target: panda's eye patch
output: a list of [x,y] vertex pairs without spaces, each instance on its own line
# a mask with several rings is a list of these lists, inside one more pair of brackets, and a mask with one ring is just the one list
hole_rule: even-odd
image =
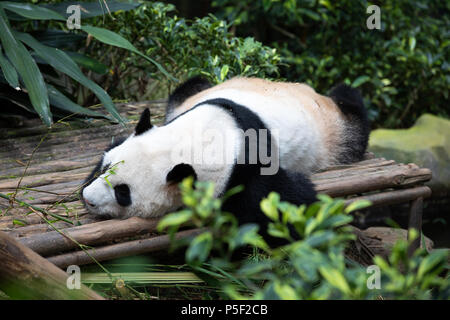
[[102,175],[110,168],[111,164],[109,163],[105,165],[101,171],[100,175]]
[[115,195],[117,203],[122,206],[127,206],[131,205],[131,201],[130,190],[127,184],[119,184],[114,187]]

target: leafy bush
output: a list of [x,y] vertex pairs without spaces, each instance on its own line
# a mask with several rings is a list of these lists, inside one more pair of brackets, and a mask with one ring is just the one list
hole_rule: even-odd
[[[227,23],[212,16],[196,19],[192,21],[178,17],[175,13],[175,6],[166,4],[146,1],[136,10],[127,12],[113,13],[114,20],[97,18],[95,23],[120,34],[131,41],[138,49],[157,61],[175,77],[181,80],[193,75],[201,74],[216,84],[235,75],[266,77],[277,77],[280,63],[280,57],[275,49],[264,46],[250,37],[244,38],[233,37],[229,31]],[[166,98],[169,90],[177,83],[167,80],[155,66],[150,64],[142,65],[141,61],[127,52],[113,48],[106,48],[102,45],[97,44],[85,50],[88,54],[97,58],[107,65],[113,66],[112,79],[99,79],[111,93],[114,97],[136,100],[159,98]]]
[[[405,240],[397,242],[388,260],[378,257],[374,258],[374,268],[381,270],[380,289],[369,289],[370,276],[363,267],[345,258],[344,250],[350,240],[356,238],[347,224],[353,220],[349,213],[354,210],[367,206],[368,202],[357,202],[345,208],[343,200],[335,200],[323,195],[319,196],[320,201],[308,207],[302,206],[298,207],[282,201],[277,193],[271,193],[261,203],[261,209],[271,221],[268,228],[268,234],[284,239],[289,243],[277,248],[271,248],[258,233],[258,226],[254,224],[247,224],[239,226],[233,214],[220,211],[223,200],[214,198],[214,187],[212,183],[196,182],[194,187],[193,180],[189,178],[183,181],[180,186],[185,209],[165,216],[158,225],[160,230],[168,228],[172,238],[180,226],[188,222],[199,228],[206,228],[204,232],[187,242],[172,241],[177,245],[187,246],[186,261],[208,284],[221,288],[224,298],[283,299],[444,299],[450,298],[450,284],[447,265],[448,251],[438,250],[428,253],[423,249],[418,249],[410,259],[407,253],[408,244]],[[237,250],[247,246],[256,248],[261,252],[246,259],[234,260],[233,255]],[[294,240],[288,225],[292,225],[300,240]],[[239,190],[234,189],[224,197],[228,197]],[[439,276],[446,271],[445,277]]]
[[450,15],[450,1],[404,0],[397,1],[391,0],[376,2],[381,9],[381,30],[369,30],[366,26],[368,1],[345,0],[341,1],[311,0],[254,1],[228,0],[214,0],[213,5],[217,16],[234,24],[238,36],[254,36],[257,40],[278,48],[287,67],[281,70],[281,75],[292,81],[306,82],[323,94],[339,82],[345,82],[361,89],[364,94],[366,104],[370,110],[370,115],[376,126],[394,127],[411,125],[422,113],[429,112],[446,117],[450,116],[448,105],[450,82],[449,72],[450,44],[449,31]]
[[[62,87],[61,75],[65,75],[78,82],[83,86],[92,91],[116,120],[123,122],[110,97],[102,88],[82,73],[79,65],[98,71],[99,62],[79,54],[62,50],[75,39],[80,40],[76,33],[69,33],[59,30],[48,30],[49,25],[63,27],[66,21],[65,13],[68,3],[41,5],[35,5],[27,3],[5,1],[0,3],[0,39],[2,47],[0,51],[0,67],[2,71],[0,78],[0,84],[7,93],[2,94],[2,98],[12,102],[18,106],[35,111],[46,125],[50,126],[52,122],[52,113],[50,109],[50,105],[69,112],[85,114],[91,116],[103,116],[98,113],[82,107],[67,97],[68,93],[61,93],[56,86]],[[157,62],[143,54],[124,38],[115,33],[108,30],[87,25],[82,22],[81,30],[101,42],[128,50],[153,63],[163,75],[173,79]],[[103,11],[91,5],[90,16],[102,15]],[[10,88],[25,92],[25,98]],[[124,10],[124,4],[119,4],[116,9]],[[128,10],[136,5],[127,5]],[[5,88],[10,85],[9,93]]]

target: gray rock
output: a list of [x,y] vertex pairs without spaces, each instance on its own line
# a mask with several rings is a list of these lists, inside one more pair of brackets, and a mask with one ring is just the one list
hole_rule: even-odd
[[408,129],[378,129],[371,132],[369,143],[369,150],[377,156],[395,160],[401,163],[414,163],[422,167],[431,168],[433,179],[426,185],[430,186],[433,192],[432,197],[446,197],[450,196],[450,121],[430,114],[423,114],[416,122],[414,126]]

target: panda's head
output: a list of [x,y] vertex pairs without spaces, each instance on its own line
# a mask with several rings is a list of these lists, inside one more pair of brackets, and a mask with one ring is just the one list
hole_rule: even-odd
[[89,212],[97,216],[108,218],[125,218],[133,216],[152,217],[157,217],[171,210],[177,209],[181,204],[178,188],[178,183],[187,176],[197,176],[191,165],[183,163],[172,163],[170,159],[170,147],[166,145],[164,141],[158,143],[158,139],[151,139],[151,135],[157,135],[158,127],[151,125],[149,112],[147,108],[142,114],[134,133],[130,137],[106,151],[103,157],[86,182],[81,192],[81,198]]

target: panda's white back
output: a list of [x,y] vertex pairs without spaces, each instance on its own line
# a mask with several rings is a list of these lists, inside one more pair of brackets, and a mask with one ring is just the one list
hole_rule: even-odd
[[170,114],[169,120],[185,112],[199,103],[215,98],[224,98],[244,106],[257,114],[267,126],[274,136],[278,136],[280,144],[280,163],[282,167],[293,171],[306,173],[335,164],[335,157],[334,152],[337,141],[341,138],[345,123],[341,113],[331,99],[318,94],[310,87],[304,84],[273,82],[261,79],[247,78],[235,78],[198,93],[187,99]]

